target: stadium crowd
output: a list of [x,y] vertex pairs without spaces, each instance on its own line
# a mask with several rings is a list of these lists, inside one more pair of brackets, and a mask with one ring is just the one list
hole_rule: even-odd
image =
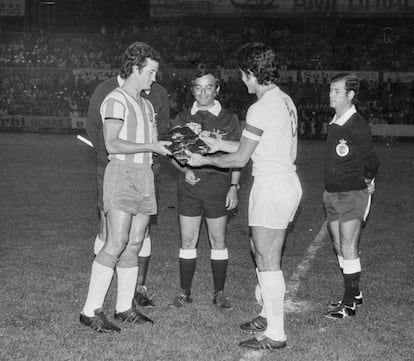
[[[384,30],[376,26],[355,24],[347,27],[335,27],[325,24],[314,24],[305,31],[295,30],[295,26],[260,26],[253,23],[242,28],[192,25],[180,26],[132,26],[128,29],[106,29],[90,34],[54,34],[41,32],[21,35],[3,33],[0,45],[0,113],[12,115],[19,114],[24,115],[85,116],[90,95],[95,87],[102,80],[93,75],[75,74],[72,69],[118,69],[119,57],[126,45],[137,39],[153,44],[163,55],[160,83],[169,91],[172,118],[191,103],[191,95],[186,85],[188,81],[183,74],[175,73],[170,69],[193,69],[199,64],[217,69],[232,68],[233,51],[243,42],[257,40],[272,44],[279,52],[281,63],[287,69],[304,70],[348,70],[413,72],[414,68],[411,29]],[[413,83],[388,83],[370,84],[363,82],[359,110],[371,123],[414,123]],[[295,100],[299,110],[302,135],[317,136],[324,133],[324,127],[333,114],[327,103],[328,84],[303,83],[290,81],[282,85]],[[234,110],[241,119],[253,99],[246,95],[242,82],[231,79],[222,80],[220,99],[224,106]],[[198,46],[202,39],[203,47]]]
[[[88,34],[68,34],[26,33],[23,40],[11,39],[4,35],[0,47],[0,66],[32,66],[65,68],[70,67],[95,67],[102,68],[109,67],[116,68],[119,64],[119,51],[132,41],[138,39],[156,45],[162,52],[164,67],[192,67],[201,60],[208,67],[232,67],[233,61],[232,53],[242,44],[247,41],[260,41],[275,45],[281,62],[289,68],[300,69],[328,69],[355,70],[356,65],[361,70],[414,71],[414,50],[412,46],[412,27],[386,31],[372,24],[354,24],[345,27],[322,23],[313,23],[304,29],[297,24],[291,25],[252,23],[247,26],[229,27],[213,25],[199,26],[190,25],[178,26],[133,26],[129,29],[102,29],[100,33]],[[203,47],[199,45],[202,39]]]

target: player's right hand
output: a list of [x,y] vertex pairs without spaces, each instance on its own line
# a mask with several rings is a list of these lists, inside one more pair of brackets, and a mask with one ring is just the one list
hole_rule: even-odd
[[220,144],[221,140],[216,138],[211,137],[203,134],[200,134],[199,138],[206,144],[210,147],[209,148],[208,153],[215,153],[219,151],[220,151]]
[[206,157],[196,153],[193,153],[187,150],[185,150],[185,152],[189,157],[187,164],[193,167],[199,167],[210,164],[208,160],[209,160],[210,157]]
[[367,185],[367,188],[368,192],[370,195],[374,193],[375,191],[375,181],[374,179],[370,180],[368,180],[366,179],[365,181]]
[[158,141],[155,143],[153,143],[153,151],[159,154],[164,155],[171,155],[171,151],[167,148],[165,148],[173,143],[170,141]]
[[194,185],[201,180],[199,179],[201,178],[197,178],[194,173],[193,170],[189,169],[187,169],[185,173],[185,180],[188,184],[193,185]]

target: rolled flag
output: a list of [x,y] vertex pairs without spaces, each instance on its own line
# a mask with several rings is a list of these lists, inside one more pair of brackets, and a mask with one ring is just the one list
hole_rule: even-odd
[[77,139],[91,147],[94,148],[94,147],[91,141],[84,137],[80,135],[77,135]]

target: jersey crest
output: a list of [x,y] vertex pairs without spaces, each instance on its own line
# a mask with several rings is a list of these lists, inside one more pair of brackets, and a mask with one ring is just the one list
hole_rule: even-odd
[[338,156],[343,157],[347,156],[349,153],[349,145],[348,147],[347,142],[345,139],[341,139],[336,147],[336,152]]

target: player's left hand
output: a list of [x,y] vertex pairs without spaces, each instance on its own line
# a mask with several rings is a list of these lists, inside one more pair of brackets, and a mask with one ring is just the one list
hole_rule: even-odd
[[236,208],[239,202],[238,199],[238,192],[234,187],[230,187],[230,188],[226,196],[226,208],[227,210],[231,210]]
[[365,181],[367,185],[367,188],[368,192],[370,195],[374,193],[375,191],[375,181],[374,179],[370,180],[368,180],[366,179]]
[[220,149],[220,139],[214,138],[210,136],[210,134],[207,135],[207,132],[202,132],[199,137],[203,142],[209,146],[209,153],[214,153],[219,151]]
[[207,157],[205,157],[199,154],[190,152],[191,151],[185,150],[185,152],[189,157],[187,164],[193,167],[200,167],[208,164]]
[[200,178],[196,177],[193,170],[188,168],[186,168],[185,175],[185,181],[189,184],[193,186],[193,185],[197,184],[200,180]]

